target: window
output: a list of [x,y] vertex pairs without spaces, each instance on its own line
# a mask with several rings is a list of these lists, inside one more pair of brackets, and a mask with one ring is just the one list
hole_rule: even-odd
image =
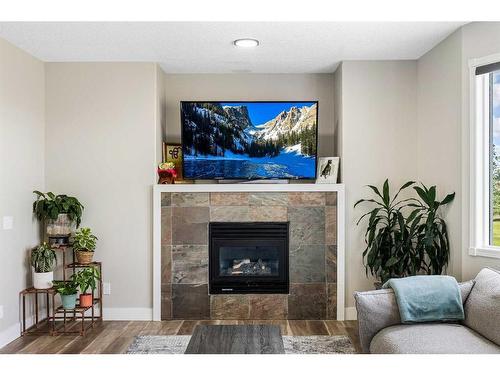
[[496,62],[489,58],[471,62],[471,155],[471,171],[470,175],[471,179],[470,226],[471,230],[470,234],[471,240],[470,254],[494,257],[500,257],[500,60],[499,56],[495,56]]

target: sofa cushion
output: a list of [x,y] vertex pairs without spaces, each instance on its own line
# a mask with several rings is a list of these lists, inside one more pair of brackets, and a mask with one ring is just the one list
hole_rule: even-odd
[[500,272],[489,268],[485,268],[480,271],[476,277],[474,285],[465,304],[465,319],[464,324],[500,346]]
[[388,327],[379,332],[373,339],[370,345],[370,352],[377,354],[443,354],[448,353],[465,354],[469,353],[500,354],[500,347],[488,340],[471,329],[462,325],[456,324],[422,323],[424,324],[404,325],[399,325]]

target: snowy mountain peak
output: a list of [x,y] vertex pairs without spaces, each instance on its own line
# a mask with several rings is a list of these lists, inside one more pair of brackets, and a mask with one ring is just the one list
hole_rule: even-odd
[[223,106],[223,109],[231,120],[240,125],[242,129],[253,126],[252,122],[249,116],[248,108],[245,106]]

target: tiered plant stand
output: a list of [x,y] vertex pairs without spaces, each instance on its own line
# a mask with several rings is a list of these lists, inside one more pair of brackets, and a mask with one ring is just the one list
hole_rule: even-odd
[[[79,333],[83,337],[89,328],[93,328],[96,321],[100,321],[103,319],[102,294],[102,262],[94,262],[87,264],[82,264],[75,262],[76,258],[74,252],[70,246],[66,245],[54,245],[54,250],[62,252],[63,265],[62,270],[63,281],[65,281],[69,279],[67,270],[74,274],[80,268],[94,267],[98,269],[100,275],[97,288],[97,294],[92,290],[92,305],[88,307],[81,307],[77,297],[77,306],[73,309],[64,309],[61,305],[56,307],[55,300],[56,291],[54,288],[44,289],[27,288],[20,292],[20,296],[22,303],[22,320],[21,335],[34,334],[48,334],[52,335],[69,334]],[[26,327],[26,296],[34,295],[35,322],[31,327]],[[46,318],[39,320],[39,314],[38,310],[40,294],[45,295],[46,301]],[[66,264],[66,250],[70,249],[72,254],[72,263]]]

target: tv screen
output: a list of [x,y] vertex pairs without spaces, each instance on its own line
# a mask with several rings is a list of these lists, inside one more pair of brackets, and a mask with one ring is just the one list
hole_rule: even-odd
[[183,101],[181,105],[182,139],[183,151],[183,176],[188,179],[316,179],[318,103],[314,101],[292,102],[189,102]]

